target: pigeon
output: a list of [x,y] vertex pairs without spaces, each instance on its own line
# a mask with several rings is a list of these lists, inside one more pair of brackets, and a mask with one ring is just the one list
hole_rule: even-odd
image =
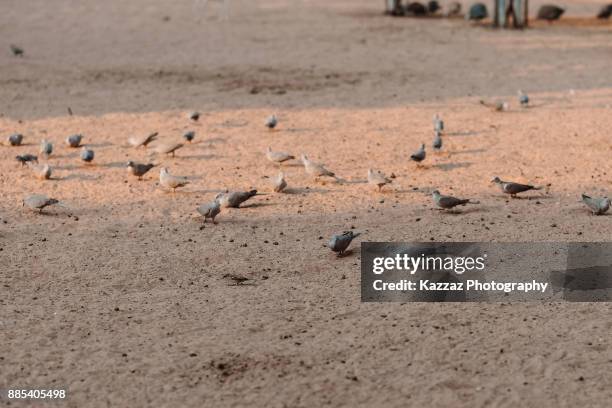
[[461,3],[457,2],[458,1],[454,1],[450,3],[447,5],[448,11],[446,12],[446,16],[449,17],[460,16],[462,7]]
[[38,160],[37,156],[30,154],[25,154],[21,155],[17,155],[16,157],[16,160],[21,163],[22,167],[23,166],[28,162],[38,162]]
[[512,198],[516,198],[516,194],[527,191],[532,190],[541,190],[542,187],[511,182],[502,181],[499,177],[494,177],[491,182],[499,185],[502,192],[508,194],[510,194]]
[[149,143],[157,139],[158,133],[159,132],[155,132],[144,136],[136,137],[138,136],[133,136],[128,139],[128,143],[132,146],[134,147],[138,147],[142,146],[147,147]]
[[160,169],[160,183],[163,187],[170,188],[174,193],[176,190],[176,188],[183,187],[189,183],[186,177],[172,175],[169,173],[167,168],[164,167]]
[[322,164],[311,161],[306,155],[302,154],[301,159],[304,165],[306,173],[307,173],[317,179],[322,176],[332,177],[336,178],[335,173],[332,172],[326,169]]
[[200,117],[201,114],[199,112],[195,111],[189,114],[189,119],[191,119],[193,121],[198,121]]
[[540,8],[537,14],[537,19],[551,21],[559,19],[564,12],[565,12],[565,8],[563,8],[553,5],[544,5],[540,7]]
[[606,197],[598,198],[589,196],[585,194],[582,194],[582,200],[589,208],[592,212],[593,215],[602,215],[607,212],[610,207],[611,203],[610,199]]
[[372,185],[377,186],[379,192],[382,188],[382,187],[388,184],[392,183],[392,180],[388,178],[381,172],[377,170],[374,170],[370,168],[367,175],[368,183]]
[[66,143],[69,147],[73,148],[77,148],[80,146],[83,136],[80,134],[70,135],[66,140]]
[[428,13],[434,14],[435,13],[439,10],[441,9],[439,2],[436,0],[429,0],[427,4],[427,9]]
[[442,195],[438,190],[432,191],[432,196],[435,204],[441,209],[451,209],[455,207],[460,205],[471,204],[478,204],[478,201],[473,201],[469,199],[460,199],[452,196]]
[[526,94],[521,90],[518,91],[519,102],[522,107],[527,107],[529,104],[529,96]]
[[465,17],[469,20],[479,21],[488,17],[488,14],[486,5],[482,3],[474,3],[470,8],[467,16]]
[[278,121],[275,115],[273,114],[267,118],[264,125],[270,129],[274,129],[278,123]]
[[268,147],[266,151],[266,157],[272,162],[278,163],[281,166],[283,162],[294,159],[296,157],[288,153],[280,151],[272,151],[271,147]]
[[21,134],[13,134],[9,136],[8,136],[6,140],[7,143],[11,146],[20,146],[23,140],[23,135]]
[[155,164],[150,163],[148,164],[136,163],[132,161],[128,161],[127,165],[127,169],[132,175],[137,176],[139,180],[142,180],[142,177],[150,170],[157,165]]
[[42,155],[46,157],[50,156],[53,150],[53,146],[52,143],[46,140],[42,140],[41,142],[39,151]]
[[45,207],[60,203],[57,199],[46,197],[48,196],[38,194],[34,194],[27,197],[22,201],[22,206],[27,206],[33,210],[38,210],[40,214]]
[[439,131],[435,131],[434,139],[432,145],[433,149],[437,151],[440,151],[442,147],[443,142]]
[[213,224],[216,224],[215,217],[220,213],[221,209],[220,203],[216,200],[211,201],[213,202],[203,204],[197,207],[197,211],[204,217],[204,224],[208,218],[212,219]]
[[287,187],[287,183],[285,179],[284,178],[284,173],[280,172],[277,176],[271,179],[273,186],[274,193],[275,192],[279,193],[281,192]]
[[155,152],[159,153],[160,154],[172,154],[173,158],[175,155],[176,150],[180,149],[184,145],[181,143],[166,143],[168,144],[164,144],[156,145],[154,148]]
[[488,107],[495,111],[502,112],[502,111],[506,111],[510,108],[508,103],[504,101],[498,100],[493,103],[489,103],[483,100],[478,101],[484,106]]
[[412,160],[418,163],[422,162],[426,157],[425,144],[422,144],[420,148],[420,149],[415,152],[410,156],[411,160]]
[[21,57],[23,57],[24,53],[24,50],[20,47],[12,44],[11,43],[10,48],[14,56]]
[[217,200],[223,208],[239,208],[241,204],[257,194],[257,190],[254,189],[249,191],[240,191],[220,193],[214,198]]
[[334,252],[338,253],[338,257],[342,256],[354,238],[358,237],[362,233],[355,233],[352,231],[346,231],[341,234],[337,234],[333,235],[329,242],[327,243],[327,247],[331,249]]
[[444,121],[440,118],[439,114],[435,114],[433,119],[434,131],[443,132],[444,130]]
[[80,154],[80,157],[83,162],[90,163],[93,161],[95,154],[93,150],[83,147]]
[[34,173],[36,177],[42,180],[46,180],[50,179],[52,172],[51,167],[47,164],[39,164],[31,162],[27,162],[27,164]]
[[612,14],[612,4],[606,4],[608,5],[604,5],[600,10],[597,16],[598,19],[608,19]]
[[194,140],[195,136],[195,131],[188,131],[183,134],[183,138],[189,143],[190,143]]
[[427,10],[425,6],[422,4],[418,2],[413,2],[408,4],[405,8],[406,13],[416,16],[422,16],[426,14],[427,14]]

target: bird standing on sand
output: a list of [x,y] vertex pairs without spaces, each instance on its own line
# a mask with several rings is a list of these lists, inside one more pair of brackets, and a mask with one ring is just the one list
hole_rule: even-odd
[[595,197],[591,197],[585,194],[581,194],[582,201],[591,211],[593,215],[602,215],[607,212],[610,207],[611,203],[610,199],[606,197],[599,198]]
[[167,143],[163,144],[155,145],[154,150],[155,152],[161,154],[172,154],[172,157],[176,157],[175,156],[176,149],[177,150],[184,146],[183,145],[182,143]]
[[31,162],[27,162],[27,164],[37,178],[42,180],[46,180],[50,179],[52,172],[52,171],[51,167],[47,164],[39,164],[29,161]]
[[326,169],[323,164],[318,163],[311,161],[304,153],[301,156],[302,163],[303,162],[306,173],[312,176],[316,179],[323,176],[336,178],[335,173],[332,172]]
[[551,22],[560,18],[565,11],[565,8],[562,8],[555,5],[544,5],[540,7],[540,8],[537,14],[537,19],[544,20]]
[[43,156],[48,157],[50,156],[53,150],[53,146],[52,143],[46,140],[42,140],[40,146],[39,151]]
[[163,187],[172,189],[174,193],[178,187],[183,187],[189,183],[186,177],[182,176],[177,176],[170,174],[167,168],[164,167],[160,169],[160,183]]
[[543,188],[539,186],[528,185],[512,182],[503,181],[498,177],[494,177],[490,182],[497,184],[500,188],[503,193],[510,194],[512,198],[516,198],[516,194],[527,191],[532,190],[540,190]]
[[296,157],[288,153],[280,151],[272,151],[271,147],[268,147],[266,151],[266,157],[267,157],[269,161],[277,163],[278,163],[281,167],[283,162],[294,159]]
[[526,94],[521,90],[518,91],[519,102],[522,107],[527,107],[529,104],[529,96]]
[[277,126],[278,122],[278,121],[275,115],[273,114],[267,118],[265,122],[265,126],[269,128],[269,129],[273,129]]
[[81,160],[86,163],[90,163],[93,161],[95,154],[93,150],[83,147],[81,151],[80,156]]
[[188,131],[183,134],[183,139],[189,143],[191,143],[194,139],[196,134],[195,131]]
[[38,210],[40,214],[45,207],[60,203],[57,199],[47,197],[47,196],[39,194],[35,194],[27,197],[22,201],[22,206],[27,206],[33,210]]
[[436,113],[433,118],[433,122],[434,130],[435,131],[442,133],[444,130],[444,122],[439,115],[439,114]]
[[451,196],[446,195],[442,195],[438,190],[432,191],[432,197],[436,205],[441,209],[451,209],[455,207],[460,205],[462,206],[466,204],[479,204],[478,200],[477,202],[470,199],[461,199]]
[[221,209],[220,203],[216,200],[211,201],[213,202],[203,204],[197,207],[198,213],[204,217],[204,223],[206,223],[206,219],[212,219],[213,224],[216,224],[215,217],[220,213]]
[[128,161],[127,165],[127,169],[129,173],[133,175],[138,177],[139,180],[142,180],[142,177],[150,170],[157,165],[151,163],[147,164],[137,163],[133,161]]
[[10,46],[11,52],[12,52],[14,56],[21,57],[23,57],[24,53],[24,51],[21,47],[11,44]]
[[128,142],[131,146],[136,147],[144,146],[145,148],[149,145],[148,144],[157,139],[158,133],[159,132],[155,132],[150,134],[138,137],[139,136],[133,136],[128,139]]
[[217,200],[223,208],[239,208],[241,204],[257,194],[257,190],[254,189],[249,191],[239,191],[220,193],[214,198]]
[[329,242],[327,243],[327,247],[331,249],[332,251],[337,253],[339,257],[343,255],[354,238],[358,237],[362,233],[355,233],[352,231],[346,231],[341,234],[337,234],[333,235]]
[[6,144],[7,143],[11,146],[20,146],[23,140],[23,135],[21,134],[13,134],[9,136],[8,136],[6,140]]
[[428,13],[433,14],[434,14],[439,10],[442,8],[437,0],[429,0],[427,4],[427,9]]
[[409,157],[418,164],[420,164],[426,157],[425,144],[421,144],[421,147]]
[[381,191],[382,187],[388,184],[392,183],[392,180],[386,177],[381,171],[376,170],[369,168],[367,176],[368,183],[377,187],[379,192]]
[[193,121],[198,121],[200,117],[201,114],[199,112],[195,111],[189,114],[189,119],[191,119]]
[[16,160],[21,163],[22,166],[26,165],[26,163],[31,162],[38,162],[38,160],[37,156],[30,154],[24,154],[22,155],[18,155],[16,156]]
[[70,136],[66,139],[66,143],[69,147],[74,148],[78,148],[81,144],[81,143],[83,136],[80,134],[75,134]]
[[284,177],[284,173],[280,172],[277,176],[271,179],[271,180],[273,187],[273,191],[279,193],[283,191],[287,186],[287,183]]
[[436,151],[440,151],[442,147],[443,144],[441,136],[439,131],[435,131],[434,139],[432,145],[433,149]]
[[471,6],[467,15],[466,14],[466,19],[470,20],[479,21],[484,19],[488,17],[488,14],[486,5],[482,3],[476,3]]

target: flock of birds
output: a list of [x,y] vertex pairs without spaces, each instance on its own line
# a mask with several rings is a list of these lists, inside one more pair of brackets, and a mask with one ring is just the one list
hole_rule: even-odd
[[[216,195],[213,200],[198,206],[196,210],[203,218],[203,223],[210,219],[216,225],[215,219],[221,212],[223,208],[238,208],[245,202],[258,194],[257,189],[246,191],[225,191]],[[273,192],[282,193],[288,186],[282,168],[284,162],[297,159],[294,155],[281,151],[275,151],[269,146],[265,152],[266,159],[280,167],[280,173],[271,179]],[[28,166],[34,176],[45,181],[51,177],[52,169],[48,163],[39,163],[38,156],[31,153],[16,155],[16,159],[22,166]],[[469,204],[479,204],[479,201],[446,195],[435,189],[432,193],[433,204],[440,210],[453,210],[457,207]],[[306,173],[317,181],[326,177],[341,181],[334,172],[326,168],[323,164],[313,161],[307,155],[301,154],[300,159]],[[515,198],[518,194],[533,190],[540,190],[547,186],[537,186],[502,180],[497,176],[490,181],[497,185],[503,193]],[[159,185],[172,192],[190,183],[187,177],[171,174],[166,167],[161,167],[159,173]],[[83,136],[79,133],[66,138],[65,143],[68,148],[81,149],[80,160],[85,164],[90,164],[94,161],[95,151],[83,145]],[[23,205],[41,214],[46,207],[61,203],[58,199],[39,194],[33,194],[24,198]],[[347,231],[340,234],[333,235],[327,246],[340,256],[344,254],[353,239],[360,235],[352,231]],[[582,193],[582,201],[594,215],[603,215],[610,209],[611,201],[606,197],[593,197]],[[379,191],[385,186],[393,182],[394,174],[388,177],[381,171],[370,168],[367,173],[367,182]],[[152,163],[141,163],[130,160],[126,165],[127,172],[140,181],[150,171],[159,165]],[[433,135],[432,149],[438,152],[443,148],[444,121],[437,113],[433,118]],[[148,148],[152,142],[156,142],[158,133],[154,133],[138,137],[129,137],[128,144],[135,148]],[[156,143],[150,148],[157,154],[174,155],[177,150],[183,147],[185,143]],[[422,167],[427,157],[426,145],[422,143],[417,150],[409,156],[415,162],[417,167]],[[39,154],[47,160],[53,152],[53,144],[47,140],[41,140]],[[23,134],[12,134],[5,139],[5,146],[20,146],[23,142]],[[496,111],[508,110],[508,103],[503,101],[489,103],[481,100],[482,104]],[[530,102],[528,95],[519,90],[518,100],[521,106],[528,107]],[[276,116],[272,115],[264,121],[267,128],[274,129],[278,123]],[[197,135],[192,130],[183,134],[184,142],[191,143]],[[194,112],[189,115],[190,121],[198,121],[201,114]]]

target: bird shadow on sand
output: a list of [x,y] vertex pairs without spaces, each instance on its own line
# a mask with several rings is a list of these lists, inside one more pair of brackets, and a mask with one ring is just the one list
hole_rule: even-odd
[[187,160],[209,160],[213,159],[220,158],[220,156],[212,154],[203,154],[199,155],[187,155],[177,156],[177,158]]
[[489,212],[489,208],[483,206],[471,205],[471,207],[465,207],[457,209],[446,210],[435,208],[431,210],[438,212],[442,215],[456,216],[468,214],[473,213],[484,213]]
[[214,138],[205,139],[199,142],[197,142],[195,143],[201,144],[210,143],[208,144],[223,143],[227,143],[227,140],[223,138],[219,137],[212,137]]
[[467,131],[463,131],[447,132],[442,135],[444,138],[444,136],[455,137],[462,137],[475,136],[480,135],[484,133],[490,133],[493,131],[489,130],[471,130]]
[[369,180],[365,179],[359,179],[349,180],[343,179],[338,181],[342,184],[367,184]]
[[66,181],[75,179],[78,180],[98,180],[101,178],[98,176],[88,175],[86,174],[74,173],[64,177],[58,180],[62,181]]
[[466,168],[471,166],[473,164],[470,162],[459,162],[455,163],[447,163],[435,164],[430,167],[439,169],[443,171],[451,171],[455,169],[462,168]]
[[282,131],[292,133],[311,132],[317,132],[323,130],[322,128],[287,128],[285,129],[279,129],[279,131]]
[[98,166],[102,167],[111,168],[125,168],[127,165],[127,159],[126,161],[116,162],[112,162],[100,164]]
[[450,154],[452,155],[471,154],[483,153],[487,151],[487,149],[480,148],[478,149],[470,149],[455,151],[451,151]]
[[91,148],[101,148],[113,146],[113,144],[109,142],[104,142],[102,143],[87,143],[82,145],[82,147]]
[[293,195],[302,194],[309,194],[314,193],[323,194],[328,193],[331,191],[330,190],[318,188],[303,188],[296,187],[292,188],[287,188],[283,190],[283,193],[288,194],[295,194]]

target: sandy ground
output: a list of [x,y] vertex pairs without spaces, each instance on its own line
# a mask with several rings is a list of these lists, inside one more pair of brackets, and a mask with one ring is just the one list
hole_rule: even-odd
[[[360,304],[359,250],[360,241],[610,241],[612,216],[592,217],[578,202],[579,193],[610,194],[611,184],[612,24],[576,27],[555,24],[518,32],[472,27],[464,21],[396,19],[381,16],[382,1],[233,1],[225,19],[220,3],[143,1],[30,1],[4,1],[0,26],[0,135],[24,133],[25,146],[0,148],[0,387],[66,387],[70,398],[56,406],[83,407],[198,406],[466,406],[608,406],[612,392],[609,304]],[[127,137],[157,131],[163,141],[178,141],[185,130],[196,130],[196,142],[179,150],[176,156],[151,158],[192,182],[174,195],[159,188],[156,169],[140,182],[126,175],[126,160],[147,161],[151,152],[126,147]],[[341,177],[341,183],[316,184],[296,161],[286,166],[289,193],[272,194],[269,179],[279,171],[262,153],[267,146],[320,160]],[[245,208],[223,211],[216,225],[202,227],[194,208],[224,189],[257,189],[267,194],[256,197]],[[39,181],[14,161],[15,154],[37,151],[42,137],[54,141],[53,180]],[[438,111],[446,121],[445,154],[428,156],[426,169],[418,169],[407,158],[421,142],[432,143],[431,117]],[[551,186],[549,193],[526,194],[532,199],[509,200],[488,183],[493,176]],[[434,189],[482,201],[459,214],[442,214],[433,209],[429,193]],[[323,245],[331,234],[352,228],[363,233],[349,256],[337,260]],[[23,196],[35,192],[57,197],[66,204],[39,216],[20,207]],[[96,152],[95,166],[83,166],[62,139],[78,131]],[[369,166],[397,175],[393,184],[379,194],[364,181]],[[509,100],[511,110],[498,114],[477,104],[480,98]],[[584,2],[568,4],[578,18],[595,14],[600,5]],[[516,92],[520,87],[531,94],[532,108],[517,107]],[[251,277],[252,285],[230,286],[226,272]],[[276,111],[280,128],[268,132],[262,121]],[[26,48],[25,58],[13,58],[7,49],[11,42]],[[204,113],[196,124],[186,118],[193,109]]]

